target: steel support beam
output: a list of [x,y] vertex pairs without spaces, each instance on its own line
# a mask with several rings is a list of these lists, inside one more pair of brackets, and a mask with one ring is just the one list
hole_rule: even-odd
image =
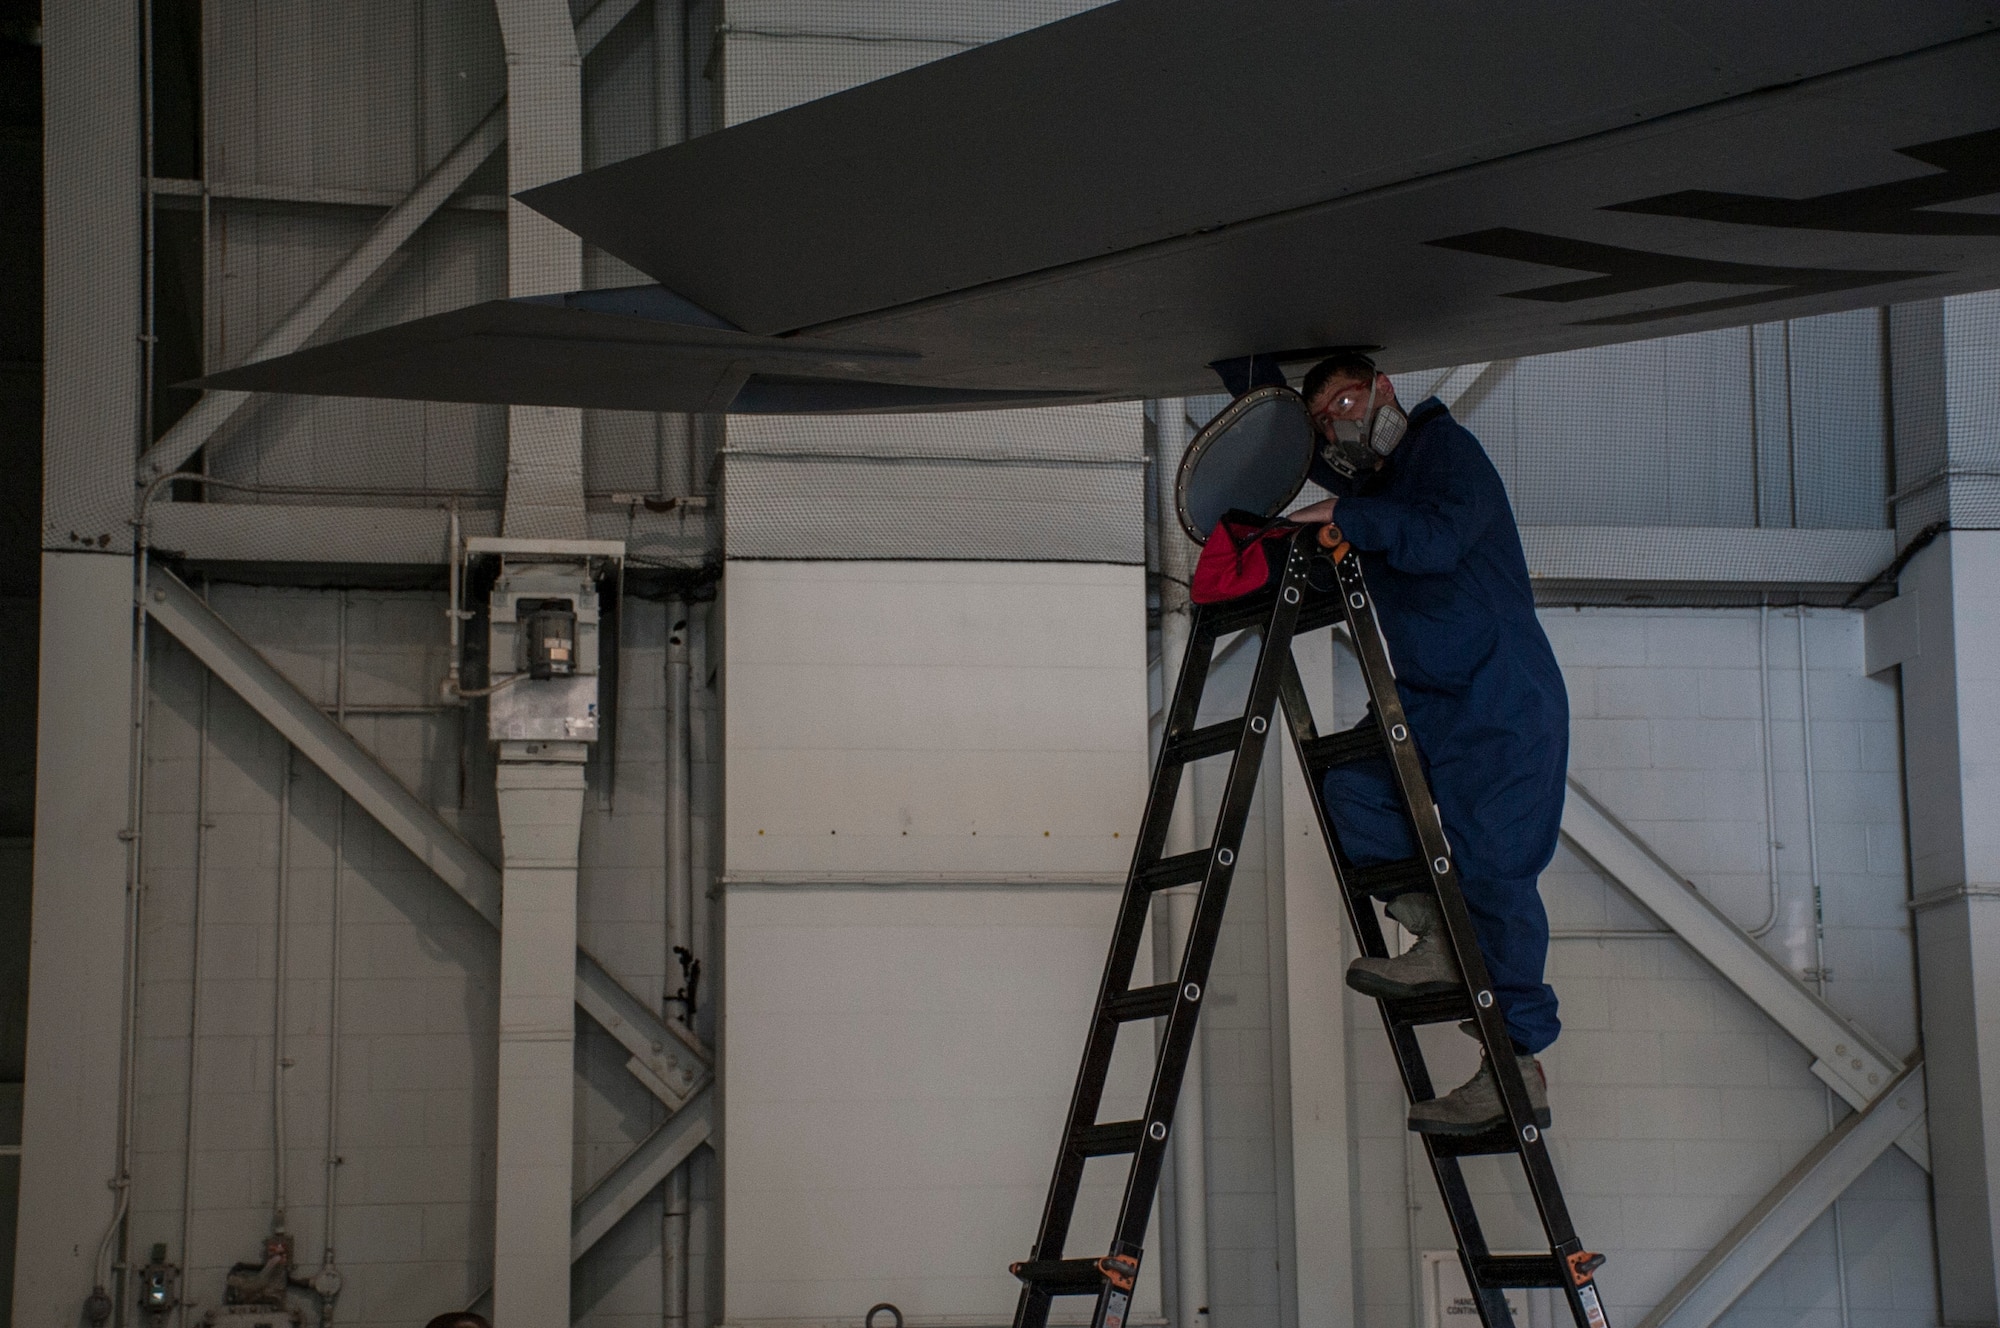
[[[500,871],[286,678],[179,579],[155,566],[148,575],[148,614],[188,650],[488,922],[500,926]],[[708,1054],[689,1033],[652,1013],[581,947],[576,948],[576,1002],[624,1046],[633,1058],[628,1068],[671,1109],[679,1107],[708,1075]]]
[[[244,358],[247,363],[296,351],[333,318],[426,221],[430,220],[508,138],[508,106],[503,96],[406,197],[377,222],[366,237]],[[254,394],[211,390],[139,458],[136,481],[142,485],[178,469],[237,413]],[[638,0],[601,0],[575,32],[576,46],[586,55],[635,8]]]
[[[713,1136],[714,1128],[713,1088],[705,1087],[690,1103],[661,1124],[576,1201],[572,1208],[571,1263],[578,1262],[633,1209]],[[490,1286],[468,1307],[474,1312],[490,1313],[492,1290]]]
[[148,613],[221,681],[245,700],[303,756],[321,770],[481,916],[497,927],[501,913],[500,872],[401,782],[172,573],[153,566],[147,575]]
[[657,1128],[574,1204],[570,1257],[573,1262],[580,1259],[632,1209],[665,1180],[712,1136],[714,1124],[714,1089],[706,1086]]
[[1706,1328],[1720,1318],[1793,1243],[1873,1162],[1922,1121],[1925,1110],[1925,1087],[1921,1063],[1913,1060],[1870,1105],[1850,1115],[1805,1156],[1645,1318],[1639,1328]]
[[[1571,845],[1608,875],[1816,1058],[1812,1071],[1857,1111],[1880,1097],[1905,1071],[1897,1058],[1831,1008],[1661,859],[1572,777],[1562,819],[1562,833]],[[1919,1165],[1930,1170],[1928,1143],[1921,1112],[1896,1143]]]

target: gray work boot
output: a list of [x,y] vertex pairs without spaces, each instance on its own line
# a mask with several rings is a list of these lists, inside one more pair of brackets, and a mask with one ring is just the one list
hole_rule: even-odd
[[[1482,1060],[1481,1068],[1471,1079],[1443,1097],[1413,1104],[1408,1115],[1408,1128],[1417,1133],[1447,1135],[1475,1135],[1506,1124],[1506,1117],[1490,1062]],[[1535,1056],[1516,1053],[1536,1125],[1546,1130],[1553,1120],[1548,1106],[1546,1080]]]
[[1457,966],[1446,945],[1441,912],[1435,896],[1420,891],[1401,894],[1387,904],[1388,915],[1416,936],[1416,942],[1401,955],[1391,958],[1357,957],[1346,972],[1347,986],[1375,998],[1400,999],[1459,990],[1461,982]]

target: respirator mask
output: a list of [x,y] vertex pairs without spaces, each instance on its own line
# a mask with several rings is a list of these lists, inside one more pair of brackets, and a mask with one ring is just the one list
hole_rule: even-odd
[[1344,478],[1352,479],[1374,469],[1377,463],[1389,456],[1401,442],[1407,430],[1408,416],[1394,401],[1376,405],[1375,377],[1371,376],[1367,404],[1360,418],[1326,420],[1320,454],[1333,469]]

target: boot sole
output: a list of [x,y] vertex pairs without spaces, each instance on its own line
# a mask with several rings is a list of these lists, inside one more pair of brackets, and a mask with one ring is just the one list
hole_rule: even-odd
[[[1456,1137],[1476,1136],[1507,1127],[1507,1120],[1503,1115],[1483,1122],[1471,1123],[1410,1121],[1407,1126],[1412,1133]],[[1553,1114],[1547,1109],[1539,1109],[1534,1114],[1534,1122],[1540,1130],[1550,1129]]]
[[1379,977],[1367,970],[1349,970],[1345,976],[1346,985],[1357,992],[1379,999],[1407,999],[1422,996],[1438,995],[1463,990],[1463,984],[1455,980],[1413,984],[1398,983]]

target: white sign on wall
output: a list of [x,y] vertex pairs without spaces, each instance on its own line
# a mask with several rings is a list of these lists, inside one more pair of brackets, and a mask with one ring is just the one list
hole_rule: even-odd
[[[1427,1328],[1479,1328],[1480,1317],[1463,1268],[1456,1250],[1428,1250],[1422,1252],[1422,1272],[1423,1316],[1420,1321]],[[1510,1289],[1505,1294],[1517,1328],[1539,1328],[1548,1322],[1546,1295],[1522,1289]]]

